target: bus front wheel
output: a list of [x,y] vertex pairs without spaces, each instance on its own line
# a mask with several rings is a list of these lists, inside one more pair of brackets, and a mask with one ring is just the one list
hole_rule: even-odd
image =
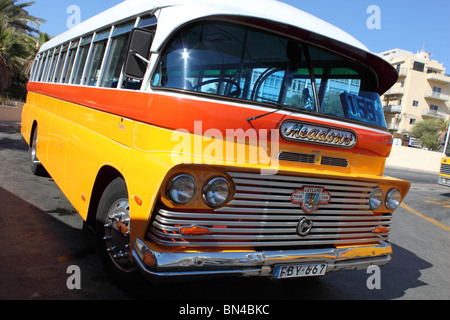
[[139,272],[131,259],[130,236],[130,219],[128,193],[125,181],[121,178],[117,178],[110,183],[101,196],[97,211],[96,226],[96,236],[100,259],[104,268],[108,274],[118,285],[124,289],[130,289],[142,281]]

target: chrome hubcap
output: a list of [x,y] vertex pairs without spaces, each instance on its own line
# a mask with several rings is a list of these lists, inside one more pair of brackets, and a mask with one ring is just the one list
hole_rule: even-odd
[[127,272],[134,271],[135,267],[130,258],[130,228],[129,205],[128,199],[119,199],[111,206],[107,214],[104,227],[105,229],[105,235],[103,239],[106,245],[106,250],[116,267],[121,270]]
[[39,166],[40,162],[37,158],[36,154],[37,150],[37,134],[35,131],[33,138],[31,149],[31,159],[32,163],[37,164],[38,164]]

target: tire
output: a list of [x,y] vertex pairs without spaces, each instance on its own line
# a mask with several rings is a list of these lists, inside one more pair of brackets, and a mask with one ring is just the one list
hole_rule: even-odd
[[110,183],[101,196],[97,211],[95,231],[99,257],[106,272],[115,283],[122,289],[128,291],[132,291],[144,282],[144,281],[131,258],[131,248],[129,232],[130,224],[128,191],[126,185],[122,178],[117,178]]
[[31,171],[34,175],[44,177],[48,177],[49,175],[46,170],[37,157],[36,153],[37,151],[37,144],[38,140],[37,135],[38,130],[37,126],[33,129],[33,133],[29,149],[29,155],[31,162],[31,166],[30,164]]

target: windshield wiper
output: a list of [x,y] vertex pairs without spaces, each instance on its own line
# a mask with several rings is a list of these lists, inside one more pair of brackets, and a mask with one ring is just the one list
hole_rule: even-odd
[[278,105],[278,108],[273,111],[257,116],[250,118],[245,119],[251,124],[252,121],[259,119],[274,113],[287,109],[290,106],[286,105]]

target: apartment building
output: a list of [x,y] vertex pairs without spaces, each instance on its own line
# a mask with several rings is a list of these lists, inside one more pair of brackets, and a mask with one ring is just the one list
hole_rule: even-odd
[[446,70],[443,65],[437,61],[430,58],[430,54],[423,50],[418,53],[414,53],[399,49],[394,49],[379,54],[397,68],[399,75],[397,83],[387,92],[381,97],[385,116],[388,127],[394,137],[409,136],[411,129],[417,122],[430,118],[438,118],[446,120],[450,118],[450,75],[446,75]]

